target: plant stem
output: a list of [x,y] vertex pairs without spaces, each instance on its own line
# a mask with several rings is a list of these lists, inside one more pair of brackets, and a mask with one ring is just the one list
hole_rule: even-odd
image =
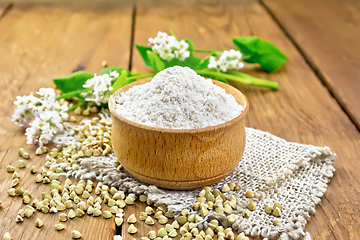
[[194,49],[191,51],[196,52],[211,53],[211,52],[218,51],[218,50],[203,49]]
[[145,78],[154,77],[155,75],[155,73],[150,73],[152,74],[145,74],[133,76],[132,76],[127,79],[132,80],[136,79]]
[[[275,90],[278,90],[279,86],[277,82],[267,80],[258,78],[252,76],[241,72],[235,71],[229,71],[230,74],[238,76],[238,77],[247,79],[251,80],[251,85],[265,87]],[[236,81],[235,79],[234,81]]]
[[141,72],[139,71],[129,74],[132,76],[136,76],[141,75]]
[[225,73],[214,71],[203,69],[205,70],[200,70],[196,71],[197,73],[201,75],[202,74],[211,75],[215,77],[218,77],[223,78],[237,82],[246,85],[251,85],[264,87],[269,88],[274,90],[278,90],[278,83],[276,82],[266,80],[254,77],[241,72],[233,71],[229,71]]
[[66,93],[56,98],[55,100],[59,100],[63,98],[70,98],[76,96],[78,94],[89,91],[91,89],[89,88],[85,89],[83,89],[79,90]]
[[70,112],[76,109],[76,108],[86,104],[88,102],[84,101],[82,102],[81,102],[68,109],[66,112]]

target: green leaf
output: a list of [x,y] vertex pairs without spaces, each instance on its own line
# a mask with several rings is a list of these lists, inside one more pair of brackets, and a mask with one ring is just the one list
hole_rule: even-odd
[[217,57],[215,56],[219,56],[224,52],[222,51],[212,51],[210,55],[208,56],[207,56],[201,60],[198,64],[196,68],[196,70],[207,69],[208,67],[209,62],[210,60],[210,56]]
[[224,52],[220,51],[212,51],[211,54],[202,59],[198,64],[195,69],[198,70],[204,69],[208,69],[208,66],[210,61],[210,57],[212,56],[214,57],[219,56]]
[[240,50],[244,56],[243,61],[250,63],[259,63],[265,71],[271,72],[275,70],[284,64],[288,60],[287,56],[280,51],[274,44],[268,41],[262,39],[258,37],[250,36],[248,37],[234,37],[233,42]]
[[188,43],[189,45],[188,49],[189,51],[193,51],[195,49],[195,45],[194,45],[193,41],[189,40],[191,39],[184,38],[184,41]]
[[196,69],[196,68],[201,61],[201,59],[197,57],[196,57],[191,53],[189,57],[184,60],[186,61],[181,61],[178,59],[173,59],[170,61],[164,61],[165,65],[165,68],[171,67],[176,65],[179,66],[186,66],[192,69]]
[[152,51],[151,47],[138,45],[137,44],[135,45],[137,49],[142,57],[144,62],[147,65],[145,66],[151,67],[151,66],[150,62],[148,58],[147,51]]
[[196,68],[196,70],[204,69],[208,68],[208,67],[210,56],[208,56],[206,57],[199,62]]
[[159,72],[166,68],[164,62],[158,55],[151,51],[147,51],[147,55],[152,68],[157,72]]
[[129,82],[128,77],[130,72],[128,70],[124,69],[120,72],[120,75],[115,81],[112,86],[113,88],[113,90],[111,92],[113,93],[122,87],[128,84]]
[[200,63],[201,59],[196,57],[195,57],[191,52],[189,57],[183,61],[178,60],[180,59],[172,59],[171,61],[163,60],[159,57],[159,55],[154,53],[150,47],[140,46],[141,45],[136,45],[136,46],[142,57],[145,63],[148,67],[152,67],[156,72],[158,72],[166,68],[171,67],[176,65],[181,66],[186,66],[193,69],[196,69],[197,65]]
[[104,108],[108,108],[108,102],[106,103],[100,103],[100,107]]
[[[66,77],[53,79],[54,84],[63,92],[66,93],[72,92],[84,89],[83,85],[88,79],[93,78],[94,75],[90,73],[83,71],[78,71]],[[79,94],[76,95],[79,98],[83,99],[83,97]]]
[[102,69],[99,74],[100,75],[106,74],[110,74],[110,72],[115,71],[120,74],[121,71],[125,69],[125,68],[113,66],[109,67],[107,67]]

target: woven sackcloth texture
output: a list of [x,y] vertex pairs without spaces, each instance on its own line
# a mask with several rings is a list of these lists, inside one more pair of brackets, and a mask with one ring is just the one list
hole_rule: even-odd
[[[240,183],[242,190],[225,192],[228,197],[233,196],[237,199],[236,209],[231,213],[240,216],[232,225],[233,229],[251,236],[260,236],[270,239],[311,239],[310,235],[304,231],[305,226],[311,215],[315,213],[315,205],[319,203],[326,190],[335,169],[332,165],[336,155],[327,147],[319,147],[289,142],[266,132],[246,127],[246,145],[244,154],[239,164],[234,171],[221,181],[209,187],[220,189],[226,182]],[[201,189],[185,191],[165,190],[144,183],[133,177],[124,170],[117,170],[114,164],[116,158],[113,153],[107,156],[80,158],[81,165],[79,170],[67,173],[80,179],[96,179],[104,183],[135,194],[145,194],[153,201],[155,205],[164,204],[177,216],[184,207],[195,213],[191,207],[195,201]],[[197,226],[201,229],[207,228],[207,222],[215,218],[225,227],[229,226],[225,214],[219,214],[211,210]],[[276,217],[271,214],[267,214],[264,210],[265,205],[273,206],[274,202],[279,202],[283,207],[282,216],[277,218],[283,222],[280,226],[274,225],[273,221]],[[77,143],[73,137],[63,135],[56,138],[55,142],[60,146]],[[257,207],[248,218],[243,217],[243,213],[252,199]],[[255,197],[251,199],[244,197],[247,190],[255,191]]]

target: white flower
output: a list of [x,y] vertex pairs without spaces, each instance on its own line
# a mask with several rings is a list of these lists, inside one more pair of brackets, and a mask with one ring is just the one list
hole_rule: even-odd
[[62,120],[57,111],[48,111],[41,113],[39,117],[41,120],[47,123],[50,131],[54,134],[63,130]]
[[12,120],[13,122],[21,127],[27,127],[32,119],[34,118],[34,113],[33,111],[39,103],[40,100],[32,95],[27,95],[29,96],[18,96],[16,97],[16,101],[14,101],[14,105],[16,106],[14,114],[12,116]]
[[119,75],[120,74],[115,71],[113,71],[108,74],[99,75],[98,77],[95,73],[93,78],[87,80],[83,86],[85,88],[91,88],[91,92],[85,94],[85,100],[88,101],[94,101],[98,106],[102,103],[107,103],[112,93],[110,92],[113,90],[112,86],[113,80],[114,82]]
[[164,32],[158,31],[157,37],[160,41],[161,40],[165,41],[168,36],[168,34]]
[[240,69],[244,67],[244,63],[243,62],[239,62],[237,68]]
[[228,69],[228,64],[229,66],[228,62],[224,61],[222,61],[218,64],[221,71],[226,72]]
[[149,46],[153,46],[154,44],[154,39],[153,38],[149,38],[148,40],[148,44]]
[[178,43],[179,46],[178,47],[180,52],[182,53],[186,51],[189,47],[189,45],[186,41],[182,40]]
[[39,141],[41,130],[40,126],[39,128],[38,118],[31,123],[35,126],[28,127],[25,134],[27,137],[27,142],[25,143],[32,145],[36,145],[40,142]]
[[190,56],[190,51],[186,51],[184,52],[178,57],[180,61],[186,61],[184,60]]
[[68,110],[68,106],[64,104],[65,105],[60,105],[58,101],[55,100],[56,96],[55,92],[53,88],[40,88],[38,92],[36,92],[40,97],[41,101],[41,105],[36,110],[40,112],[51,111],[57,111],[59,116],[65,119],[69,116],[66,112]]
[[237,51],[233,49],[228,50],[230,51],[224,51],[225,54],[224,54],[227,58],[227,60],[241,59],[242,55],[240,52],[241,51]]
[[173,36],[167,34],[167,33],[158,31],[157,37],[148,39],[148,44],[152,49],[154,53],[159,54],[160,58],[164,59],[165,60],[170,61],[175,58],[176,59],[180,59],[178,60],[183,61],[190,56],[190,51],[188,51],[189,45],[186,41],[183,40],[179,41]]
[[40,96],[42,100],[47,100],[53,102],[55,102],[56,95],[54,89],[52,88],[40,88],[38,92],[35,92]]
[[180,48],[179,46],[180,44],[174,36],[168,35],[165,33],[163,34],[167,35],[167,37],[166,41],[168,44],[169,45],[175,48]]
[[45,123],[39,118],[35,118],[33,122],[30,123],[30,127],[27,128],[26,131],[25,135],[27,136],[27,144],[36,145],[40,146],[41,147],[46,144],[52,139],[53,135],[54,134],[50,131],[49,124]]
[[68,117],[67,110],[69,109],[67,105],[65,104],[64,104],[59,107],[61,108],[55,108],[54,110],[58,111],[59,115],[62,119],[67,119]]
[[210,56],[209,61],[208,67],[209,69],[213,69],[217,68],[218,65],[217,64],[216,58],[214,56]]
[[59,116],[58,112],[54,111],[46,111],[44,112],[43,112],[30,123],[30,127],[27,128],[26,131],[25,135],[27,136],[27,143],[37,145],[41,147],[51,141],[53,137],[56,133],[61,132],[63,129],[62,121],[60,116]]
[[229,70],[239,70],[244,67],[243,61],[242,63],[241,60],[242,55],[240,51],[237,51],[233,49],[232,49],[228,51],[224,51],[219,58],[219,60],[216,60],[216,58],[212,56],[210,57],[208,67],[210,69],[214,69],[219,71],[226,72]]
[[27,137],[27,143],[42,146],[52,140],[53,136],[57,133],[63,130],[62,119],[66,119],[69,115],[65,112],[68,110],[68,106],[64,104],[65,105],[60,106],[59,102],[56,101],[56,95],[54,89],[50,88],[40,88],[37,93],[39,97],[31,95],[25,96],[18,96],[16,101],[14,101],[14,105],[16,106],[14,114],[12,116],[12,121],[16,124],[22,127],[28,127],[25,134]]

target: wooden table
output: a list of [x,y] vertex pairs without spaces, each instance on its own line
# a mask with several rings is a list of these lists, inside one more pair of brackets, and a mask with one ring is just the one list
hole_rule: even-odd
[[[311,233],[313,239],[360,239],[360,172],[360,101],[360,84],[358,79],[360,75],[360,2],[348,0],[291,0],[266,0],[262,1],[250,0],[245,1],[217,1],[177,3],[154,2],[150,4],[143,1],[135,5],[113,2],[107,3],[69,4],[43,2],[37,3],[0,3],[0,80],[1,86],[0,125],[0,197],[3,207],[0,211],[0,236],[9,231],[15,239],[70,239],[71,230],[76,229],[83,233],[83,239],[111,239],[115,232],[114,221],[90,217],[68,221],[64,231],[55,233],[54,224],[58,222],[58,216],[38,214],[17,225],[14,220],[18,211],[22,206],[21,198],[9,198],[6,193],[12,179],[5,169],[8,164],[17,165],[17,150],[23,146],[32,156],[26,169],[18,171],[21,176],[21,184],[36,197],[43,191],[49,191],[48,186],[35,184],[29,170],[30,165],[42,166],[44,156],[34,157],[35,147],[25,145],[24,132],[10,121],[15,97],[37,91],[41,87],[53,87],[52,78],[64,76],[81,69],[99,73],[103,59],[110,65],[128,67],[133,71],[152,72],[146,68],[134,47],[134,43],[144,44],[160,30],[168,32],[171,27],[180,38],[191,38],[200,49],[232,49],[231,37],[236,36],[256,35],[273,42],[290,58],[284,67],[271,74],[265,73],[258,68],[245,68],[246,73],[278,82],[280,86],[279,92],[233,84],[247,96],[250,102],[250,110],[247,120],[247,126],[270,132],[289,141],[330,147],[339,156],[334,164],[336,171],[325,195],[305,229]],[[142,211],[145,205],[137,204],[126,209],[125,219],[130,213]],[[139,223],[139,233],[135,235],[138,240],[151,228]],[[40,229],[33,227],[36,217],[42,218],[46,225]],[[123,239],[134,238],[126,233],[127,225],[123,224]]]

